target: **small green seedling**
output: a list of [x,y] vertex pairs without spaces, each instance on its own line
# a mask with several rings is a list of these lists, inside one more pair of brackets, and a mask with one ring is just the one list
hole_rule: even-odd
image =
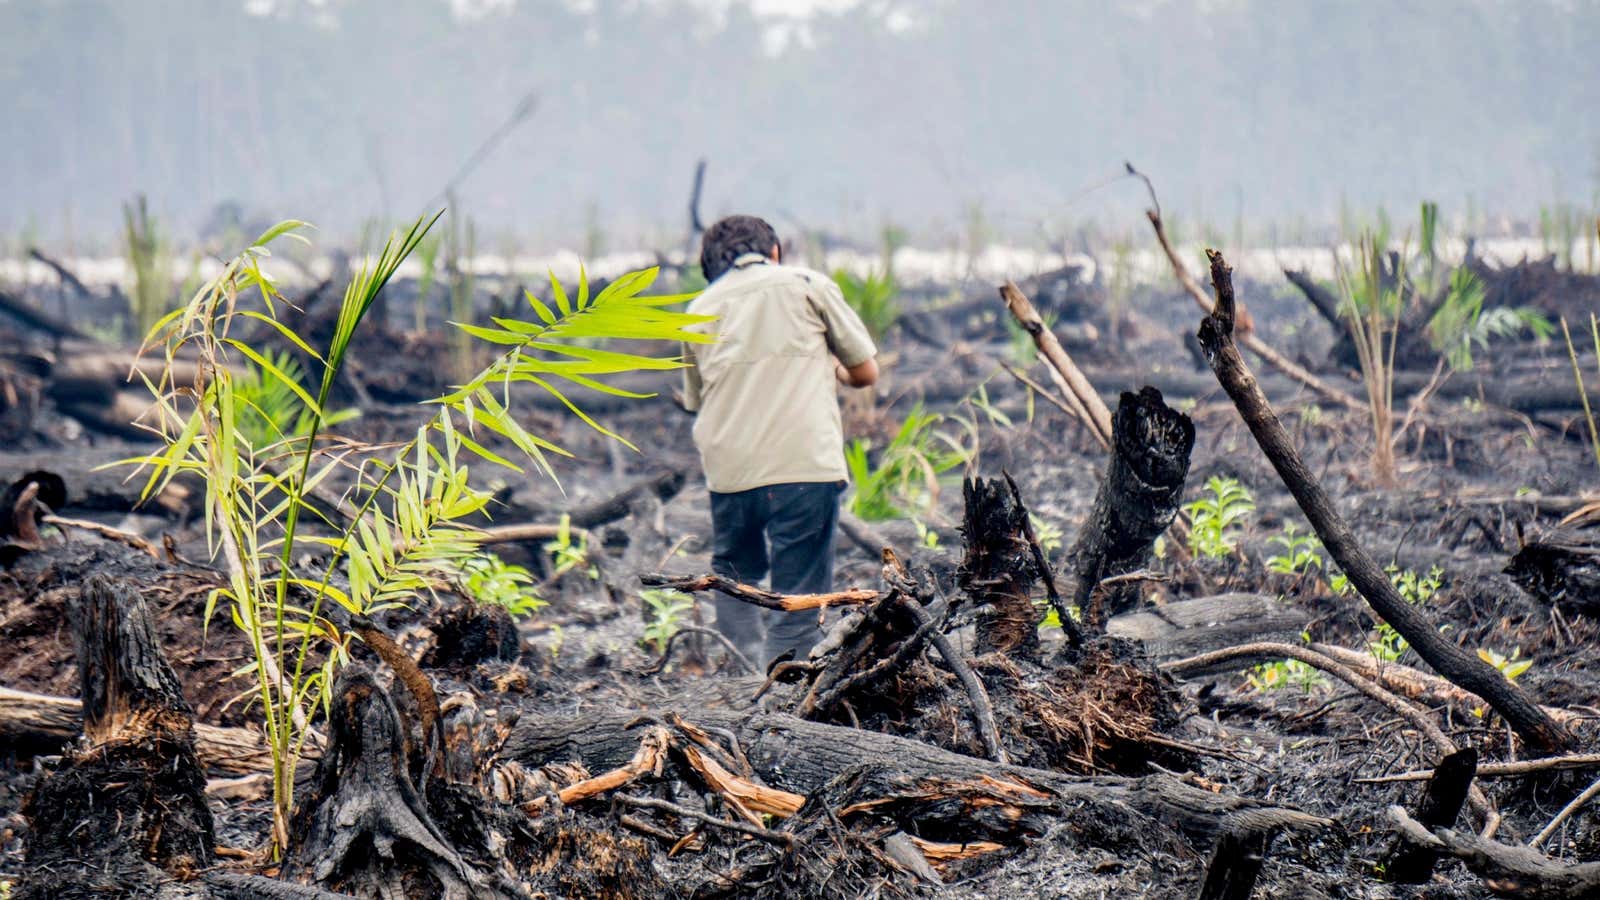
[[1235,479],[1213,476],[1207,480],[1205,487],[1207,494],[1183,507],[1192,522],[1188,545],[1195,556],[1210,559],[1220,559],[1232,554],[1236,547],[1234,539],[1235,533],[1255,507],[1252,494]]

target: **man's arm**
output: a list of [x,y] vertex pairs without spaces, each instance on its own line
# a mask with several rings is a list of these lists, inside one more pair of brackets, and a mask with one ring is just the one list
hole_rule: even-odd
[[850,308],[836,284],[825,277],[808,278],[814,288],[807,294],[823,322],[827,346],[835,358],[835,376],[840,383],[852,387],[869,387],[877,381],[878,369],[875,359],[877,349],[860,317]]

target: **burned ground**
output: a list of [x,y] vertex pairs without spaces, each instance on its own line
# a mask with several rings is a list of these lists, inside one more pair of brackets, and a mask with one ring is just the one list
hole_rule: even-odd
[[[558,467],[561,483],[501,476],[492,525],[554,524],[563,511],[588,532],[595,570],[555,574],[541,539],[504,542],[494,549],[544,581],[549,606],[514,624],[445,590],[375,623],[422,665],[441,698],[452,777],[427,779],[414,697],[364,648],[336,691],[331,753],[302,770],[306,852],[278,868],[247,856],[268,838],[263,796],[213,783],[209,804],[222,854],[208,873],[123,867],[125,884],[246,896],[274,874],[360,895],[387,884],[413,894],[456,890],[498,896],[1197,896],[1220,841],[1266,839],[1256,896],[1481,897],[1486,883],[1465,864],[1446,860],[1424,886],[1390,885],[1380,872],[1398,840],[1387,807],[1415,808],[1423,782],[1391,778],[1433,768],[1444,754],[1414,722],[1336,679],[1261,654],[1171,673],[1163,664],[1252,641],[1348,649],[1372,661],[1377,619],[1360,596],[1335,590],[1330,570],[1268,564],[1307,522],[1189,339],[1200,317],[1185,296],[1146,290],[1111,323],[1101,287],[1064,272],[1023,283],[1106,402],[1149,385],[1194,427],[1184,500],[1200,496],[1212,475],[1237,479],[1256,504],[1219,558],[1196,558],[1172,529],[1135,566],[1151,575],[1122,586],[1133,613],[1110,605],[1109,635],[1069,636],[1049,625],[1017,634],[1005,590],[1043,612],[1047,590],[1021,536],[997,573],[972,581],[971,491],[949,481],[920,518],[936,546],[908,519],[868,524],[840,537],[838,584],[864,591],[834,653],[765,687],[704,635],[685,633],[664,663],[640,642],[651,613],[640,597],[641,574],[693,577],[709,572],[709,504],[671,375],[625,382],[662,395],[646,402],[596,396],[591,409],[643,451],[621,450],[544,405],[531,414],[576,455]],[[1577,753],[1593,748],[1600,687],[1594,664],[1592,466],[1563,346],[1506,340],[1433,390],[1399,440],[1400,487],[1370,485],[1368,423],[1252,359],[1255,372],[1303,456],[1369,553],[1402,572],[1442,574],[1423,610],[1451,644],[1534,661],[1515,681],[1571,730]],[[136,453],[139,445],[101,428],[119,391],[51,376],[118,349],[49,339],[19,331],[7,361],[0,482],[40,469],[61,472],[68,498],[55,515],[94,519],[146,537],[148,551],[69,524],[44,528],[42,545],[19,548],[0,575],[0,687],[42,696],[75,698],[81,677],[68,610],[97,574],[136,589],[197,725],[240,729],[254,722],[240,638],[221,613],[205,628],[206,596],[223,578],[201,532],[196,487],[135,512],[136,487],[87,486],[91,464]],[[917,297],[885,344],[891,360],[874,404],[847,403],[847,432],[884,443],[912,405],[971,422],[974,485],[1015,484],[1062,597],[1075,597],[1075,541],[1091,523],[1108,457],[1084,426],[1006,373],[1006,361],[1048,386],[1044,364],[1015,359],[998,297],[978,285],[954,305]],[[1375,682],[1418,705],[1453,743],[1478,751],[1483,794],[1501,818],[1497,840],[1524,844],[1593,779],[1598,763],[1516,776],[1491,768],[1531,753],[1494,710],[1429,681],[1413,692],[1378,673]],[[364,407],[349,434],[390,440],[417,419],[412,404],[444,387],[446,341],[377,334],[340,402]],[[24,796],[56,797],[81,747],[54,761],[76,730],[16,719],[30,701],[5,694],[0,713],[12,750],[3,784],[5,872],[34,877],[28,843],[49,832],[28,820]],[[1333,332],[1290,285],[1250,285],[1240,289],[1264,338],[1349,392],[1360,386],[1326,356]],[[1535,265],[1488,274],[1490,303],[1571,312],[1600,286]],[[1600,860],[1600,813],[1582,806],[1541,850],[1569,864]],[[1399,410],[1429,381],[1432,364],[1396,377]],[[329,822],[359,821],[363,832],[341,847]],[[967,673],[992,707],[991,745]],[[1215,610],[1188,621],[1185,604],[1222,597]],[[199,728],[195,753],[218,776],[207,735]],[[1464,810],[1457,831],[1481,831],[1482,815]],[[710,624],[705,597],[681,624]],[[362,796],[349,774],[390,787]],[[1411,650],[1398,663],[1426,670]]]

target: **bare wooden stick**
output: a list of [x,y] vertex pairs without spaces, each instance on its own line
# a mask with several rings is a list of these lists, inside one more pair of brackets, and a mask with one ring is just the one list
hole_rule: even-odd
[[1445,639],[1424,612],[1402,599],[1388,576],[1359,542],[1299,454],[1233,341],[1234,305],[1231,270],[1220,253],[1208,250],[1217,300],[1213,310],[1201,323],[1198,337],[1211,367],[1263,451],[1313,527],[1322,544],[1374,611],[1404,637],[1425,661],[1449,681],[1484,698],[1530,746],[1548,754],[1568,749],[1575,739],[1569,731],[1541,711],[1528,694],[1487,663]]
[[810,610],[832,606],[868,604],[879,600],[883,595],[878,591],[866,589],[854,589],[818,594],[783,595],[772,591],[740,583],[724,576],[713,574],[697,576],[674,576],[657,573],[648,573],[638,576],[645,586],[668,588],[690,593],[715,590],[728,596],[769,609],[784,611]]
[[1600,779],[1597,779],[1569,803],[1533,838],[1528,843],[1528,847],[1536,850],[1548,840],[1565,821],[1584,805],[1600,794]]
[[1081,407],[1070,407],[1053,393],[1006,362],[1000,360],[999,365],[1019,382],[1059,409],[1083,423],[1089,425],[1087,414]]
[[[1600,754],[1575,754],[1497,763],[1485,763],[1478,766],[1476,773],[1477,778],[1512,777],[1549,771],[1600,767]],[[1431,770],[1413,770],[1383,776],[1355,779],[1353,783],[1376,784],[1405,782],[1426,780],[1431,774]]]
[[[519,523],[502,525],[481,529],[473,534],[479,545],[487,545],[542,540],[553,540],[559,537],[562,529],[560,525],[536,523]],[[592,535],[586,529],[569,525],[567,531],[572,542],[591,541]]]
[[[1000,740],[992,704],[985,688],[960,653],[943,633],[934,628],[929,634],[929,640],[961,683],[970,700],[976,729],[991,759],[1002,764],[1009,764],[1009,760]],[[919,603],[910,602],[903,605],[917,621],[920,628],[926,625],[931,616]]]
[[1084,419],[1103,449],[1110,450],[1112,438],[1111,413],[1088,380],[1072,360],[1053,333],[1045,327],[1041,317],[1028,299],[1013,282],[1008,281],[998,289],[1002,299],[1016,322],[1031,335],[1040,353],[1069,404],[1082,407]]
[[697,626],[681,626],[669,639],[660,657],[650,668],[645,670],[645,674],[655,674],[662,670],[670,658],[679,638],[688,634],[693,634],[712,638],[718,640],[728,652],[731,658],[752,674],[760,674],[760,670],[722,633],[713,629]]
[[742,822],[720,818],[704,812],[656,798],[621,795],[616,798],[622,805],[666,812],[679,817],[697,820],[712,826],[741,833],[791,848],[795,842],[795,836]]

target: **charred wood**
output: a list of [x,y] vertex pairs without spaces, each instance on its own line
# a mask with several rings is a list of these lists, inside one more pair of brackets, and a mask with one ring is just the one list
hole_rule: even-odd
[[1113,615],[1129,611],[1138,603],[1137,585],[1102,588],[1102,581],[1138,570],[1148,562],[1154,542],[1171,525],[1177,514],[1186,480],[1195,432],[1190,418],[1166,405],[1159,391],[1148,386],[1136,394],[1123,392],[1114,421],[1112,453],[1092,508],[1071,554],[1077,579],[1074,600],[1092,631],[1102,630],[1105,619],[1096,593],[1104,592],[1104,609]]
[[[1425,786],[1414,817],[1427,830],[1453,828],[1467,797],[1476,771],[1478,755],[1476,749],[1468,747],[1446,756],[1440,762]],[[1436,850],[1400,840],[1391,849],[1384,868],[1385,879],[1398,883],[1421,884],[1428,880],[1440,855]]]
[[1212,368],[1261,447],[1335,561],[1378,615],[1391,624],[1436,671],[1456,684],[1485,698],[1530,745],[1546,753],[1565,751],[1573,741],[1571,733],[1544,714],[1522,689],[1507,680],[1498,670],[1443,638],[1421,610],[1402,599],[1387,575],[1358,541],[1302,459],[1234,344],[1234,301],[1230,269],[1220,254],[1209,250],[1216,305],[1200,326],[1199,337]]
[[61,767],[42,778],[23,808],[32,825],[27,841],[27,863],[17,896],[55,898],[97,895],[108,886],[141,889],[175,880],[188,881],[211,864],[215,839],[211,814],[204,792],[204,774],[196,754],[192,711],[156,640],[144,600],[127,585],[97,576],[88,580],[70,613],[81,682],[84,745],[68,752]]

